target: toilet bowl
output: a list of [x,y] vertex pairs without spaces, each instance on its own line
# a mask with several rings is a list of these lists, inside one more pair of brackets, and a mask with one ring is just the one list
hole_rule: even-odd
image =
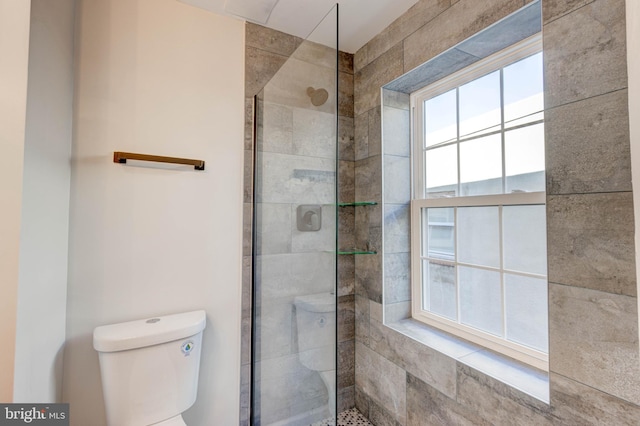
[[328,292],[295,297],[294,302],[296,309],[296,316],[298,335],[298,345],[299,359],[302,365],[314,371],[318,371],[327,389],[329,398],[329,408],[332,416],[335,416],[336,378],[336,298],[334,294]]
[[205,326],[206,318],[204,310],[97,327],[93,333],[93,348],[98,351],[104,399],[108,426],[186,426],[181,414],[196,401],[203,329]]

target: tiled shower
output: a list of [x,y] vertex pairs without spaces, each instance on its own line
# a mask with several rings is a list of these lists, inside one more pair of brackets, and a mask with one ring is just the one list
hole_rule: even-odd
[[[378,205],[339,208],[338,221],[341,247],[363,247],[377,254],[338,257],[338,411],[356,407],[374,424],[410,425],[431,424],[634,424],[640,415],[637,311],[630,174],[624,0],[557,2],[546,0],[493,0],[481,3],[462,0],[421,0],[356,53],[339,55],[339,202],[370,201]],[[540,9],[544,48],[547,173],[546,177],[549,269],[550,372],[546,373],[550,402],[544,402],[500,380],[483,370],[431,349],[410,336],[415,327],[388,327],[397,320],[409,321],[408,250],[406,191],[408,153],[399,139],[408,138],[406,128],[392,127],[409,116],[404,95],[384,93],[395,98],[382,100],[381,87],[512,14],[531,5]],[[246,93],[247,99],[246,159],[250,165],[252,124],[251,96],[258,92],[303,40],[248,23],[246,45]],[[248,317],[250,313],[247,285],[250,281],[250,245],[245,245],[245,275],[242,422],[249,424]],[[251,218],[245,214],[245,242],[250,241]],[[251,187],[245,187],[245,206],[251,203]],[[621,339],[615,343],[606,337],[613,333]],[[394,114],[402,120],[384,121]]]

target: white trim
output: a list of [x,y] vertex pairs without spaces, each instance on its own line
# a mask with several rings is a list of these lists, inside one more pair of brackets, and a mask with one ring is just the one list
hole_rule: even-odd
[[[538,34],[510,47],[411,94],[410,99],[411,117],[412,186],[411,217],[411,305],[412,315],[415,319],[493,350],[548,372],[548,354],[460,323],[460,303],[458,279],[458,266],[469,266],[500,273],[501,297],[503,315],[502,322],[502,335],[506,336],[504,273],[516,274],[533,278],[547,279],[546,275],[505,270],[503,265],[502,216],[503,206],[526,205],[546,205],[546,192],[515,193],[475,196],[460,196],[436,198],[427,198],[425,151],[434,147],[425,148],[423,138],[424,102],[427,100],[542,51],[542,36]],[[451,320],[427,311],[423,310],[423,261],[428,260],[435,260],[422,253],[423,237],[422,208],[454,208],[457,218],[457,207],[483,207],[485,206],[499,206],[500,222],[500,268],[494,268],[458,262],[456,249],[453,260],[442,260],[443,263],[456,267],[456,286],[457,320]],[[501,136],[503,192],[505,183],[504,128],[504,112],[502,107],[500,128],[498,132]],[[458,167],[458,194],[460,194],[460,156],[458,151],[457,159]],[[459,152],[461,140],[457,137],[454,142],[437,145],[439,147],[455,143]],[[501,106],[504,104],[503,82],[501,72]],[[455,125],[460,126],[459,115]],[[455,107],[459,109],[458,100]],[[453,232],[457,234],[456,226]]]

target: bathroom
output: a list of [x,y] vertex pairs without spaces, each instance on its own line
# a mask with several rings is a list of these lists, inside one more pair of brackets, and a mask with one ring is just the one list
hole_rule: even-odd
[[[300,39],[174,0],[62,0],[0,1],[0,36],[3,131],[2,190],[3,194],[1,336],[8,350],[0,353],[0,402],[70,402],[72,425],[106,425],[97,354],[90,343],[93,329],[100,325],[199,309],[207,311],[197,401],[183,416],[188,425],[236,425],[250,422],[250,309],[253,98],[294,51]],[[339,201],[377,201],[379,205],[339,209],[340,237],[345,246],[369,249],[377,254],[338,257],[338,412],[355,406],[374,424],[633,424],[640,414],[634,211],[632,184],[638,154],[630,140],[637,141],[639,60],[626,52],[637,51],[640,11],[635,1],[605,0],[570,2],[541,1],[545,69],[549,283],[549,404],[496,379],[496,375],[450,357],[388,327],[391,310],[406,309],[409,293],[393,284],[408,279],[408,239],[395,224],[408,222],[404,202],[385,197],[398,193],[388,173],[404,156],[383,151],[383,119],[406,112],[384,100],[379,88],[533,2],[521,0],[422,0],[396,12],[397,20],[369,37],[356,51],[339,55]],[[206,172],[113,164],[114,150],[206,159]]]

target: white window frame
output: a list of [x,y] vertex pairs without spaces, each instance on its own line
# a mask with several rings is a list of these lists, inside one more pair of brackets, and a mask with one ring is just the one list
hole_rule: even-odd
[[[548,372],[548,354],[507,340],[423,310],[422,263],[421,249],[422,241],[422,208],[450,208],[498,206],[502,222],[502,206],[525,205],[546,205],[546,192],[538,192],[435,198],[426,198],[424,157],[423,150],[423,102],[501,68],[542,51],[541,34],[531,37],[411,94],[412,163],[411,248],[412,317],[427,324],[486,347],[500,353]],[[525,274],[518,272],[518,274],[547,280],[547,275]],[[501,263],[500,268],[484,268],[505,273],[510,272]],[[461,265],[457,260],[443,262],[454,266]],[[500,241],[500,257],[502,263],[502,241]]]

